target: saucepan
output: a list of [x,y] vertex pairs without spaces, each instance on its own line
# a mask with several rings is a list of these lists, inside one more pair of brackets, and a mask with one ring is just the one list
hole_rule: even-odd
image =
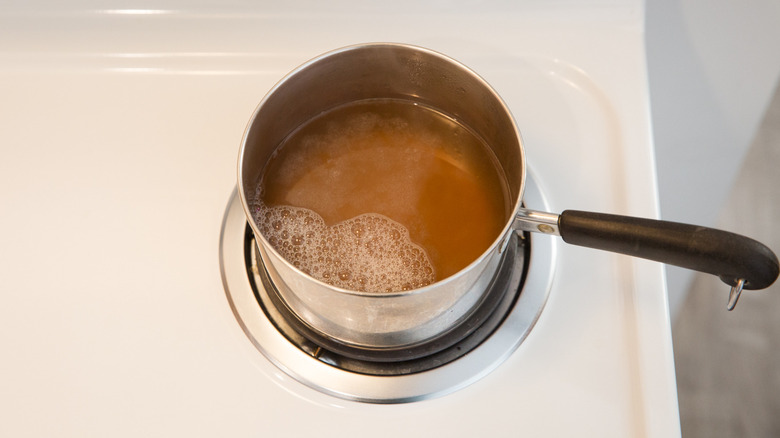
[[[729,232],[692,225],[590,212],[567,210],[559,214],[529,210],[522,207],[526,170],[523,141],[510,111],[496,92],[478,75],[462,64],[442,54],[421,47],[390,43],[370,43],[340,48],[312,59],[288,74],[267,93],[251,117],[243,137],[238,161],[238,187],[244,210],[255,237],[262,261],[284,306],[303,324],[320,337],[350,348],[372,351],[403,351],[439,338],[466,320],[482,300],[504,254],[504,248],[514,232],[527,231],[558,235],[567,243],[626,254],[717,275],[732,288],[731,308],[743,289],[762,289],[772,284],[778,276],[778,259],[770,249],[755,240]],[[253,219],[252,200],[267,163],[281,142],[302,124],[327,110],[365,99],[402,99],[432,107],[465,125],[482,138],[496,156],[506,179],[511,203],[511,213],[503,229],[489,248],[469,265],[453,275],[423,287],[402,292],[372,293],[341,289],[311,277],[285,260],[264,236]]]

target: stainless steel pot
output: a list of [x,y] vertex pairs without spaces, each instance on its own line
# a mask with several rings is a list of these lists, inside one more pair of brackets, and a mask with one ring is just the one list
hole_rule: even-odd
[[[516,229],[559,235],[568,243],[625,253],[716,274],[732,286],[733,306],[742,288],[755,289],[767,287],[778,277],[778,258],[764,245],[742,236],[696,226],[567,210],[560,215],[521,209],[525,171],[524,150],[520,134],[509,110],[495,91],[480,77],[462,64],[432,50],[401,44],[365,44],[342,48],[322,55],[300,66],[275,85],[261,102],[250,120],[242,141],[238,167],[238,187],[243,206],[258,243],[258,248],[269,275],[288,309],[310,328],[323,337],[347,346],[375,350],[401,349],[419,345],[441,336],[454,328],[478,306],[499,264],[505,244]],[[486,252],[458,273],[423,288],[404,292],[378,294],[350,291],[328,285],[305,274],[283,259],[264,237],[253,220],[249,198],[254,194],[268,160],[285,137],[302,124],[325,111],[350,102],[378,98],[406,99],[433,107],[472,129],[492,148],[503,170],[512,200],[512,213],[501,233]]]

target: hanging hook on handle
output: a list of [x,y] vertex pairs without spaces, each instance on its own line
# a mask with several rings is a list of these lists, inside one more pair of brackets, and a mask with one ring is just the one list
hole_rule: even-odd
[[727,306],[727,310],[732,311],[735,307],[743,289],[745,284],[745,279],[740,278],[735,286],[732,287],[729,293],[729,298]]

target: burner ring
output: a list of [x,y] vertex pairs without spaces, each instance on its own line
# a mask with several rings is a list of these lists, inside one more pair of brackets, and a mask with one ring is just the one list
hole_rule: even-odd
[[[307,340],[300,348],[288,339],[270,319],[259,302],[250,279],[261,271],[247,266],[246,243],[246,216],[235,189],[226,208],[219,244],[220,269],[226,298],[235,317],[248,339],[262,355],[257,357],[260,361],[272,364],[295,380],[285,380],[286,387],[306,398],[312,395],[298,382],[315,390],[341,399],[373,403],[399,403],[416,401],[440,396],[460,389],[481,379],[510,357],[531,332],[545,305],[552,283],[557,241],[549,236],[532,233],[527,238],[533,248],[521,293],[517,294],[509,311],[492,333],[468,352],[446,363],[433,367],[428,365],[410,373],[399,373],[397,369],[382,371],[382,367],[392,368],[403,362],[390,363],[372,362],[372,369],[361,369],[362,361],[341,357],[341,369],[330,362],[330,356],[322,351],[316,352],[319,346]],[[528,173],[524,201],[530,208],[549,210],[532,174]]]
[[254,240],[251,228],[246,227],[245,252],[248,276],[259,304],[268,318],[286,338],[300,349],[318,360],[345,370],[373,375],[403,375],[427,370],[443,365],[459,358],[475,348],[495,330],[512,307],[521,289],[527,268],[529,246],[527,238],[513,235],[496,274],[483,300],[469,316],[449,331],[428,342],[411,347],[398,349],[365,349],[342,344],[325,337],[300,319],[288,308],[277,292],[265,268]]

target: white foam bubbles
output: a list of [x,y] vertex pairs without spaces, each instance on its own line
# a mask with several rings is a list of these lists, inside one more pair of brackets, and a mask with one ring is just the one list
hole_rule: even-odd
[[409,290],[425,286],[435,281],[435,273],[433,265],[424,249],[411,241],[408,230],[402,225],[383,215],[370,213],[361,215],[328,227],[318,213],[308,209],[289,206],[279,206],[269,207],[260,201],[255,204],[255,222],[271,245],[288,261],[308,275],[337,287],[352,290],[371,292],[389,292]]

